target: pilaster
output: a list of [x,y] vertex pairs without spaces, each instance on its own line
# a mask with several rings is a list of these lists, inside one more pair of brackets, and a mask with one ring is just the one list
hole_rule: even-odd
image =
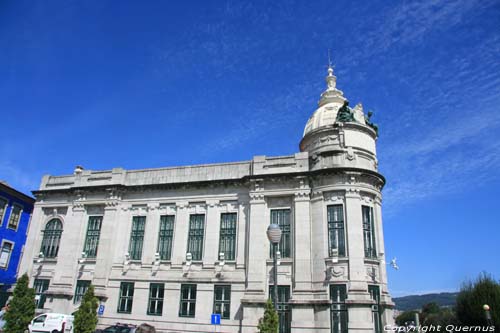
[[187,249],[187,243],[189,226],[189,222],[188,201],[180,201],[176,203],[175,235],[173,247],[172,252],[172,266],[181,266],[185,260]]
[[207,200],[207,211],[205,221],[205,240],[204,244],[203,267],[213,267],[216,260],[218,260],[218,239],[220,224],[220,215],[218,209],[219,200]]

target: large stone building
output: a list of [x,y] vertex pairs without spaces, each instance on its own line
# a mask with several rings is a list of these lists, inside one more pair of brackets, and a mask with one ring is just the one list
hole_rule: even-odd
[[326,89],[321,96],[318,108],[307,122],[298,154],[277,157],[255,156],[251,161],[154,169],[93,171],[77,167],[72,175],[44,177],[39,190],[35,191],[36,202],[21,271],[29,272],[37,292],[38,306],[46,311],[71,313],[76,309],[87,286],[92,283],[104,309],[99,324],[149,322],[164,332],[213,332],[209,316],[216,312],[222,313],[222,326],[217,330],[225,332],[254,332],[273,285],[272,260],[266,230],[271,222],[278,223],[284,232],[279,247],[278,285],[281,332],[380,332],[386,323],[392,323],[392,303],[387,287],[381,207],[381,191],[385,181],[377,169],[376,145],[377,129],[364,114],[361,104],[350,108],[342,92],[336,88],[336,78],[329,67]]

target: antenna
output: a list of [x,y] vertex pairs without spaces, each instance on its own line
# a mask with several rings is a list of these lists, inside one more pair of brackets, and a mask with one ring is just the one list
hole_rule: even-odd
[[330,68],[332,67],[331,56],[331,49],[328,49],[328,67]]

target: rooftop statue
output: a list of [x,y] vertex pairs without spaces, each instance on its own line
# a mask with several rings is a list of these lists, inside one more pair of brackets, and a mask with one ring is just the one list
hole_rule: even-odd
[[352,122],[354,121],[354,117],[352,111],[349,107],[348,104],[350,103],[346,100],[345,100],[343,105],[338,111],[336,120],[340,122]]
[[365,121],[368,126],[374,129],[377,134],[378,134],[378,126],[370,121],[371,117],[372,117],[373,113],[372,111],[369,111],[365,117]]

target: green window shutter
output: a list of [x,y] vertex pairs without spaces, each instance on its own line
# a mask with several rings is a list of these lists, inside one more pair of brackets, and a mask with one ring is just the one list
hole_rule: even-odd
[[370,258],[376,258],[377,254],[376,252],[375,239],[374,225],[373,216],[373,208],[366,206],[362,206],[363,230],[365,257]]
[[[278,285],[278,292],[277,309],[279,320],[279,333],[291,333],[291,308],[289,303],[290,297],[290,286],[282,286]],[[272,284],[269,288],[269,298],[274,301],[274,287]]]
[[122,313],[131,313],[132,309],[134,292],[134,283],[130,282],[121,282],[120,287],[120,291],[118,303],[118,307],[117,312]]
[[75,289],[75,293],[73,301],[74,304],[80,303],[84,295],[89,287],[91,283],[91,281],[87,280],[77,280],[76,288]]
[[160,316],[162,315],[164,296],[164,284],[160,283],[151,283],[150,285],[149,296],[148,309],[147,314],[150,315],[155,315]]
[[194,214],[190,216],[189,232],[187,252],[192,254],[192,260],[202,260],[203,252],[204,230],[205,218],[205,214]]
[[182,284],[181,287],[180,305],[179,312],[179,317],[195,317],[196,309],[197,284]]
[[47,223],[44,231],[43,232],[43,237],[40,251],[44,256],[46,258],[53,258],[57,257],[58,253],[59,247],[62,231],[62,222],[58,219],[52,219]]
[[382,333],[382,324],[380,308],[380,290],[379,286],[373,285],[369,285],[368,287],[368,291],[370,294],[371,299],[375,301],[375,304],[372,305],[372,315],[374,326],[375,333]]
[[224,253],[225,260],[235,260],[236,239],[237,213],[222,213],[221,216],[220,232],[219,247],[219,253]]
[[330,298],[332,302],[330,310],[331,318],[331,331],[334,333],[348,333],[348,313],[345,301],[347,297],[347,290],[346,285],[334,284],[330,286]]
[[329,256],[331,249],[336,249],[339,256],[345,256],[345,237],[344,220],[343,205],[331,205],[327,207],[328,234],[329,244]]
[[86,237],[83,251],[86,255],[87,258],[96,258],[98,249],[103,216],[90,216],[88,222]]
[[[291,223],[290,219],[291,217],[291,213],[290,209],[281,209],[277,210],[271,210],[271,224],[278,224],[282,232],[280,243],[278,245],[278,250],[281,254],[281,258],[291,258]],[[271,247],[271,257],[273,256]]]
[[230,311],[231,289],[231,285],[214,285],[214,300],[213,313],[220,314],[222,319],[230,319]]
[[129,247],[129,255],[132,260],[141,260],[142,252],[144,237],[146,217],[144,216],[133,216],[131,235]]
[[35,291],[35,295],[36,307],[39,309],[43,309],[46,298],[46,295],[43,293],[48,289],[49,285],[49,280],[47,279],[36,279],[35,278],[33,287]]
[[174,222],[176,216],[170,215],[165,215],[160,217],[160,226],[158,244],[158,249],[157,251],[160,255],[161,260],[171,260],[171,254],[173,242]]

